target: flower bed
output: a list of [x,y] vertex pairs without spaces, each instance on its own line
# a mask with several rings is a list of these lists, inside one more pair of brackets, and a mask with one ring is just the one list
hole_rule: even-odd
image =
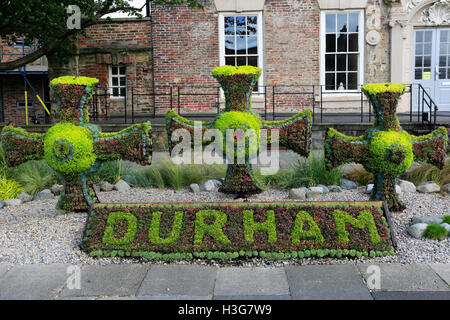
[[82,245],[82,249],[91,256],[108,256],[141,257],[149,259],[187,259],[195,257],[201,258],[231,260],[242,256],[246,257],[259,256],[263,258],[277,259],[302,258],[312,256],[322,257],[326,256],[337,257],[349,256],[354,257],[368,256],[373,257],[394,254],[393,242],[386,218],[388,212],[384,211],[382,202],[368,202],[338,203],[334,202],[276,203],[202,203],[180,204],[94,204],[89,217]]

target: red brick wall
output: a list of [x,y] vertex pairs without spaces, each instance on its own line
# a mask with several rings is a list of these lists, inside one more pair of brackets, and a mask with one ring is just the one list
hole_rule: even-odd
[[[5,123],[10,123],[16,125],[23,125],[26,123],[25,108],[21,109],[17,108],[17,101],[25,102],[24,93],[24,81],[22,75],[0,75],[0,83],[2,91],[2,100],[5,119],[4,120]],[[28,78],[40,97],[45,101],[49,101],[48,92],[44,92],[42,81],[47,84],[48,82],[46,75],[43,81],[41,75],[28,75]],[[27,86],[28,98],[29,103],[34,102],[37,117],[42,125],[46,120],[46,114],[40,103],[32,92],[29,86]],[[30,124],[32,124],[31,119],[33,115],[33,109],[29,107],[28,112]]]

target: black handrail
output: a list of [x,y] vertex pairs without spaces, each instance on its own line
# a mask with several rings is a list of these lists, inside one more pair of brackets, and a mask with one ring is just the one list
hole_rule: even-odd
[[[340,110],[335,113],[324,113],[324,99],[333,95],[357,95],[353,101],[356,107],[359,99],[359,112],[350,114],[354,116],[359,116],[359,120],[353,119],[362,123],[367,119],[372,122],[372,107],[360,89],[353,91],[327,91],[323,85],[276,85],[264,84],[257,89],[261,102],[264,97],[264,110],[261,110],[263,118],[267,120],[269,116],[274,120],[288,117],[295,113],[304,109],[305,105],[311,109],[313,117],[313,121],[323,123],[326,116],[330,122],[341,121],[337,118],[343,115],[351,115]],[[195,112],[195,116],[202,114],[208,116],[212,107],[219,114],[223,95],[219,86],[198,86],[190,85],[159,86],[154,88],[147,86],[125,86],[125,95],[116,101],[121,101],[124,111],[123,117],[118,117],[126,123],[131,109],[131,121],[134,123],[137,115],[141,118],[155,118],[169,109],[176,109],[179,113],[183,113],[187,110],[181,106],[186,99],[192,98],[191,103],[195,103],[194,96],[203,96],[205,102],[198,106],[198,109],[206,108],[207,112]],[[428,121],[429,128],[433,129],[436,125],[437,105],[426,90],[421,84],[408,85],[410,97],[409,122],[413,123],[413,94],[417,87],[417,122],[423,124]],[[111,118],[111,107],[113,103],[111,87],[97,87],[92,104],[91,118],[93,122],[103,119],[107,120]],[[282,96],[290,96],[302,99],[298,104],[298,111],[293,106],[292,100],[283,99]],[[140,111],[136,106],[141,105],[142,99],[148,99],[144,102],[150,106],[149,111]],[[281,110],[280,105],[286,106],[287,101],[289,106],[289,111]],[[425,107],[429,111],[430,117],[425,118]],[[320,117],[317,117],[316,107],[319,107]],[[157,97],[167,97],[162,101]],[[422,112],[422,119],[419,118]]]

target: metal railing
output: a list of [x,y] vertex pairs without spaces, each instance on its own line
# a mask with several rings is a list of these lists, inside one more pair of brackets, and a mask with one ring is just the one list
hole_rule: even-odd
[[[102,121],[134,123],[136,119],[155,118],[163,116],[168,109],[176,110],[179,115],[198,117],[211,117],[220,112],[224,105],[224,97],[219,86],[159,86],[154,88],[134,86],[125,87],[124,96],[114,97],[112,93],[112,87],[98,87],[92,100],[91,113],[92,122]],[[255,108],[265,120],[274,120],[286,118],[306,108],[311,109],[315,123],[328,123],[339,122],[340,117],[350,117],[352,122],[372,121],[372,107],[360,89],[352,91],[326,91],[323,85],[265,85],[258,87],[253,96],[253,104],[259,103],[260,108]],[[415,113],[417,113],[417,122],[431,129],[435,127],[438,107],[420,83],[407,86],[406,92],[409,96],[409,111],[402,114],[404,122],[415,122]],[[327,108],[325,104],[333,104],[334,97],[340,96],[348,97],[353,104],[353,110],[359,109],[358,112],[348,112],[344,109]]]

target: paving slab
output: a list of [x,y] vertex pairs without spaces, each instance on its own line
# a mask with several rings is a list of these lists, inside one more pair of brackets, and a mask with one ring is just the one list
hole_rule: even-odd
[[427,291],[373,291],[372,294],[375,300],[443,300],[450,301],[450,292],[442,291],[431,291],[433,292]]
[[289,295],[273,295],[253,296],[255,295],[249,296],[244,295],[240,296],[237,296],[233,295],[231,296],[214,296],[213,299],[216,300],[246,300],[250,301],[255,300],[291,300],[291,296]]
[[249,268],[227,267],[219,269],[214,293],[215,296],[266,296],[289,295],[289,286],[284,268],[265,268],[261,267]]
[[372,296],[363,281],[355,265],[351,264],[343,265],[321,265],[299,266],[290,266],[286,267],[286,271],[289,283],[292,299],[297,300],[373,300]]
[[92,296],[130,296],[135,295],[146,275],[149,268],[148,266],[136,264],[124,264],[122,265],[88,266],[81,268],[81,284],[80,289],[70,289],[65,287],[61,294],[61,297]]
[[368,276],[367,271],[369,266],[374,265],[380,267],[380,280],[381,288],[378,290],[387,291],[445,291],[450,290],[448,286],[435,272],[428,264],[401,264],[396,263],[392,264],[358,264],[357,267],[366,281]]
[[36,300],[53,299],[65,285],[69,276],[66,272],[69,265],[65,264],[53,264],[49,265],[39,264],[29,264],[31,265],[15,266],[7,272],[4,276],[0,278],[0,300]]
[[137,299],[142,300],[212,300],[212,295],[202,296],[181,295],[154,295],[152,296],[141,296],[137,297]]
[[155,265],[151,266],[137,294],[138,298],[143,298],[150,299],[152,296],[157,298],[163,296],[168,299],[173,296],[189,296],[212,297],[217,271],[216,267],[193,265]]
[[4,263],[0,263],[0,278],[6,274],[7,272],[12,266],[9,264]]
[[448,264],[431,264],[430,267],[446,282],[449,287],[450,285],[450,263]]

